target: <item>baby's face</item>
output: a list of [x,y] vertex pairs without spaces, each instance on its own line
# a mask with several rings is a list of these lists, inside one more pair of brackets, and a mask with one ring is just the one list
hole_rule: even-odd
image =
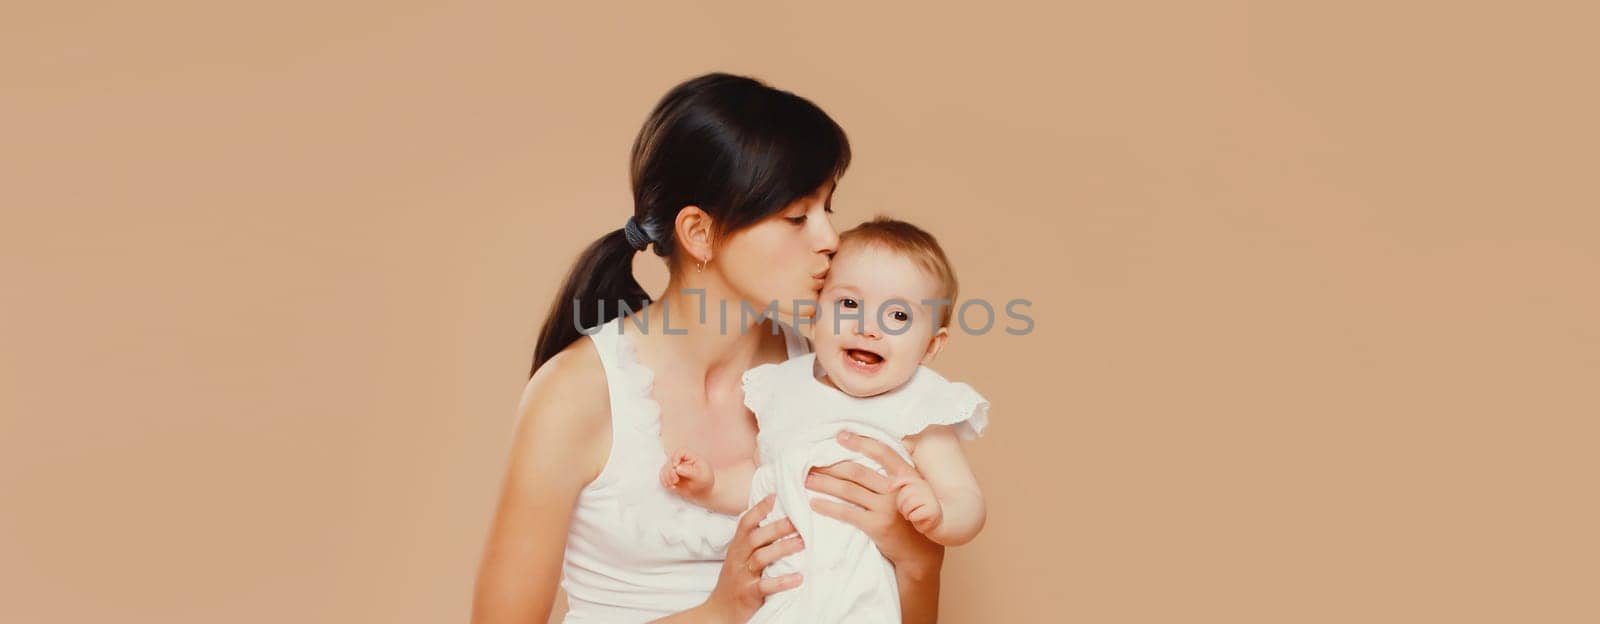
[[929,360],[941,349],[949,331],[939,328],[933,305],[922,302],[939,298],[939,284],[909,258],[869,243],[845,245],[834,257],[820,296],[811,339],[817,360],[834,386],[851,396],[866,397],[889,391],[906,382],[921,364]]

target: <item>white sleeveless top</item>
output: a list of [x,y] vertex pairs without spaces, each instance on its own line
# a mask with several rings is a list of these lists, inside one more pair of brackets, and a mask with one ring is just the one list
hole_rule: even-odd
[[[653,372],[637,360],[631,335],[621,334],[622,317],[603,324],[588,337],[597,350],[606,376],[611,409],[612,439],[608,459],[598,476],[581,491],[571,519],[563,565],[562,587],[568,595],[569,610],[563,621],[569,624],[645,622],[691,608],[702,602],[717,582],[725,549],[736,529],[737,517],[705,510],[664,490],[657,477],[668,456],[660,440],[660,407],[652,397]],[[782,322],[775,322],[784,336],[789,357],[810,353],[809,341]]]

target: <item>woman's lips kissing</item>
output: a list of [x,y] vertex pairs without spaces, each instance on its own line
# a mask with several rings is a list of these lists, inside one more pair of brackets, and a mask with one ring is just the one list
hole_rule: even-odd
[[827,275],[832,265],[827,265],[821,270],[811,275],[811,276],[816,287],[818,290],[824,282]]

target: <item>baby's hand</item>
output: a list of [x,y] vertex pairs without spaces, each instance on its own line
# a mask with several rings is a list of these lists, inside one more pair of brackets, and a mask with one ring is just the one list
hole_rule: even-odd
[[929,483],[918,474],[913,473],[899,477],[895,481],[892,488],[896,495],[896,502],[899,512],[920,532],[926,534],[938,527],[943,519],[942,507],[935,495]]
[[715,482],[715,475],[710,465],[689,450],[678,450],[671,454],[661,470],[660,477],[662,485],[670,491],[690,500],[699,500],[710,493]]

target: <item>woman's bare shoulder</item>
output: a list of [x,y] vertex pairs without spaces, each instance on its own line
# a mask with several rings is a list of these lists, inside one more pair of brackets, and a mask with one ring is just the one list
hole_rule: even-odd
[[566,408],[562,410],[578,416],[602,414],[609,411],[606,374],[598,353],[586,336],[579,339],[546,361],[525,384],[522,400],[522,404],[559,402]]
[[535,454],[545,461],[578,462],[575,466],[592,479],[604,464],[610,443],[610,408],[606,375],[598,353],[587,337],[580,338],[544,363],[526,383],[519,403],[514,454]]

